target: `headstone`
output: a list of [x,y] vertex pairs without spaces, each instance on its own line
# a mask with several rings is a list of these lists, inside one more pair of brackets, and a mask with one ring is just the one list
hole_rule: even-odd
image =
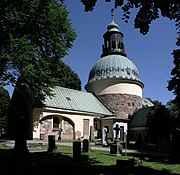
[[81,142],[79,141],[74,141],[73,144],[73,160],[76,161],[80,161],[81,159]]
[[124,141],[124,127],[122,126],[120,126],[120,140],[123,141]]
[[116,124],[116,126],[112,129],[115,130],[115,134],[114,143],[113,142],[110,146],[110,154],[121,155],[122,155],[122,145],[120,144],[119,137],[120,128],[118,124]]
[[103,127],[105,128],[102,128],[102,144],[103,146],[107,146],[108,145],[107,138],[107,128]]
[[89,140],[88,139],[84,139],[83,142],[83,152],[89,152]]
[[110,146],[110,154],[113,154],[119,156],[117,155],[122,155],[122,144],[121,146],[120,142],[117,141],[116,143],[112,143]]
[[116,126],[112,129],[115,130],[115,139],[118,140],[119,138],[119,136],[120,128],[118,124],[116,124]]
[[92,141],[94,140],[94,126],[90,126],[90,139],[89,137],[90,141]]
[[55,152],[57,148],[56,149],[55,140],[55,135],[48,135],[48,152]]

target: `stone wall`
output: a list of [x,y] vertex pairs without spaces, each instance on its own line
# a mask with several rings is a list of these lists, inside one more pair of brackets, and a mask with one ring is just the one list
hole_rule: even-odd
[[130,116],[138,109],[142,108],[142,98],[138,96],[134,95],[124,94],[107,94],[103,95],[99,95],[98,97],[103,104],[105,105],[119,117],[125,119],[123,118],[128,118]]

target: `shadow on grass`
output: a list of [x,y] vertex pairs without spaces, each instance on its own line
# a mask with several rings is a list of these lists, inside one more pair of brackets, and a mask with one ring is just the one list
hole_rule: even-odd
[[0,149],[0,175],[11,174],[39,174],[67,174],[90,175],[144,175],[176,175],[178,174],[173,174],[166,170],[162,170],[160,171],[151,169],[147,167],[141,166],[135,166],[130,168],[117,166],[117,165],[104,166],[102,165],[97,165],[98,161],[94,158],[92,159],[83,157],[85,158],[77,161],[73,160],[71,156],[60,154],[62,153],[48,153],[47,151],[23,154],[16,154],[11,150]]

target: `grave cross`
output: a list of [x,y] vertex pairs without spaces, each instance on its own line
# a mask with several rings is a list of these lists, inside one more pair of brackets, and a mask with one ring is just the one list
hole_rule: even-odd
[[115,125],[117,126],[113,128],[115,131],[115,135],[116,135],[115,139],[118,139],[119,131],[120,133],[120,128],[118,124]]

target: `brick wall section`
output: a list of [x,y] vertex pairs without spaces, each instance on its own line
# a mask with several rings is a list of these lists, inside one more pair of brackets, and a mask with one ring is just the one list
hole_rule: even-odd
[[142,108],[142,98],[138,96],[134,95],[124,94],[107,94],[103,95],[99,95],[98,97],[102,103],[108,107],[111,111],[114,111],[117,116],[121,118],[128,118],[128,116],[133,114],[135,110]]

